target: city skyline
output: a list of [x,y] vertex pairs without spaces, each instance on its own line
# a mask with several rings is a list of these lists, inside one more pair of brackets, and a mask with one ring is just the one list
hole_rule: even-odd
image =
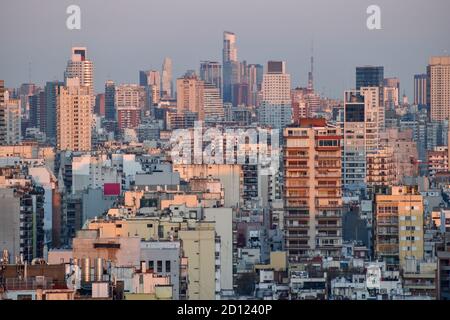
[[[91,59],[95,65],[95,92],[101,92],[106,81],[110,79],[118,83],[138,83],[138,70],[159,69],[165,57],[170,57],[173,62],[173,79],[180,77],[189,69],[198,70],[202,60],[222,61],[222,31],[231,31],[237,35],[238,60],[265,65],[268,60],[282,60],[287,62],[292,79],[292,87],[307,87],[312,41],[314,48],[315,71],[314,78],[317,92],[333,98],[343,99],[342,91],[354,87],[354,67],[361,65],[376,65],[385,66],[385,77],[398,77],[409,99],[413,100],[413,75],[425,72],[429,56],[446,54],[450,47],[450,42],[444,31],[450,29],[450,22],[444,18],[450,6],[447,1],[439,0],[423,3],[416,1],[377,1],[381,8],[382,30],[368,30],[366,25],[368,1],[345,0],[338,4],[333,1],[304,1],[303,10],[298,10],[297,1],[284,0],[275,5],[282,9],[273,15],[274,4],[266,6],[252,0],[241,6],[234,0],[215,6],[214,10],[205,7],[205,1],[199,0],[187,3],[179,1],[152,1],[148,3],[136,0],[123,5],[107,7],[105,1],[88,2],[81,0],[77,3],[81,9],[81,30],[68,30],[64,24],[67,18],[66,9],[71,1],[41,2],[38,7],[23,1],[17,1],[4,8],[0,22],[2,39],[15,45],[7,46],[0,53],[0,69],[8,87],[18,87],[22,83],[30,82],[42,85],[51,80],[62,80],[61,68],[65,65],[72,46],[88,47]],[[18,11],[24,23],[16,27],[15,32],[7,32],[7,26],[13,24],[12,18]],[[252,19],[253,24],[248,24],[248,11],[261,16],[261,21]],[[151,14],[156,9],[169,15]],[[166,16],[171,21],[160,28]],[[408,59],[401,59],[404,54],[408,54]],[[44,13],[49,19],[40,19]],[[350,56],[348,48],[352,48]]]

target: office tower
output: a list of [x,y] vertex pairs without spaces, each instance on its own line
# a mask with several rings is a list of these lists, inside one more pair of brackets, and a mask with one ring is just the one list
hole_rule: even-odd
[[200,79],[204,81],[206,85],[207,84],[211,84],[215,86],[215,87],[219,89],[219,93],[222,94],[222,67],[219,62],[207,61],[202,61],[200,65]]
[[213,84],[205,83],[204,86],[204,110],[205,122],[213,123],[222,122],[224,119],[224,112],[223,103],[222,99],[220,95],[220,89]]
[[92,95],[88,86],[80,85],[79,78],[66,78],[66,85],[59,88],[59,92],[57,98],[57,150],[80,151],[90,151],[91,147]]
[[198,120],[204,120],[204,82],[198,78],[196,74],[191,72],[187,72],[183,78],[177,79],[177,113],[194,112],[198,114]]
[[152,105],[155,104],[159,103],[161,96],[161,80],[159,71],[153,70],[149,70],[151,71],[140,71],[140,81],[139,85],[142,87],[146,88],[147,91],[148,89],[149,98],[148,98]]
[[232,102],[232,88],[233,84],[240,82],[240,78],[241,68],[240,64],[237,59],[236,35],[231,32],[224,32],[223,47],[223,98],[224,102]]
[[284,61],[269,61],[267,65],[267,71],[263,77],[262,89],[263,97],[263,101],[275,105],[290,104],[291,102],[290,92],[291,88],[291,81],[290,74],[286,74],[286,67]]
[[341,173],[341,141],[342,137],[340,129],[327,124],[325,119],[300,119],[299,125],[293,125],[284,129],[285,146],[284,151],[284,187],[285,209],[284,224],[286,232],[285,242],[289,260],[293,262],[320,254],[329,257],[333,256],[338,257],[342,246],[342,196]]
[[414,75],[414,105],[424,106],[427,105],[427,78],[428,80],[427,74],[417,74],[419,75]]
[[249,96],[249,88],[247,83],[237,83],[232,85],[232,104],[234,107],[243,106],[248,106],[249,104],[249,100],[248,102]]
[[449,120],[450,114],[450,56],[437,56],[435,57],[431,57],[427,68],[428,86],[429,91],[427,92],[429,105],[431,113],[429,119],[438,121]]
[[236,40],[236,36],[235,34],[231,32],[225,31],[223,35],[224,36],[223,43],[223,60],[224,62],[233,61],[238,61],[237,54]]
[[6,141],[7,145],[16,145],[21,143],[21,108],[19,99],[9,99],[5,103],[5,109],[6,131]]
[[57,109],[56,107],[57,103],[57,96],[59,87],[64,85],[64,83],[59,81],[53,81],[51,82],[47,82],[45,88],[45,101],[46,109],[45,113],[46,123],[45,132],[48,139],[56,139],[57,131],[56,119]]
[[105,118],[108,120],[115,120],[116,118],[115,96],[115,84],[113,81],[109,80],[105,82]]
[[119,85],[115,87],[115,111],[117,112],[118,109],[121,108],[135,107],[140,109],[141,113],[145,110],[146,94],[145,87],[139,86],[136,84],[122,84],[124,85]]
[[105,94],[103,93],[96,95],[94,112],[98,115],[103,116],[105,116]]
[[5,145],[6,143],[6,128],[5,109],[5,104],[4,106],[5,98],[5,93],[4,80],[0,80],[0,145]]
[[139,71],[139,85],[144,87],[148,85],[148,72],[146,71]]
[[247,67],[249,94],[248,104],[254,106],[258,106],[258,102],[257,95],[258,97],[258,92],[260,92],[262,87],[263,71],[263,66],[259,64],[251,64]]
[[[93,62],[87,59],[87,48],[83,47],[72,47],[72,53],[71,60],[68,61],[65,73],[64,74],[64,79],[73,78],[78,77],[80,82],[80,86],[84,86],[88,87],[91,95],[94,95]],[[94,103],[94,99],[90,102]]]
[[161,88],[161,96],[164,98],[171,98],[173,94],[172,89],[172,61],[170,58],[166,57],[164,60],[162,67]]
[[416,187],[396,186],[391,188],[389,194],[377,194],[375,198],[374,235],[374,243],[375,257],[383,259],[386,263],[388,270],[398,270],[399,267],[405,268],[407,258],[423,259],[424,241],[424,211],[423,196],[418,192]]
[[365,87],[379,87],[379,99],[380,105],[384,100],[384,67],[380,66],[364,66],[362,67],[356,67],[356,90],[360,90],[360,88]]
[[397,78],[388,78],[384,79],[384,92],[383,96],[384,98],[384,102],[383,102],[386,110],[393,110],[401,104],[402,102],[400,95],[400,80]]
[[46,123],[46,107],[45,90],[39,90],[29,98],[30,108],[29,116],[28,127],[35,128],[39,129],[41,132],[45,133]]
[[345,189],[351,191],[364,190],[366,182],[366,158],[368,153],[372,152],[376,152],[379,147],[380,140],[379,136],[380,132],[380,109],[385,109],[379,103],[379,87],[363,87],[359,90],[345,91],[344,110],[344,130],[343,163],[343,180]]
[[269,61],[267,65],[267,69],[263,77],[262,88],[262,102],[259,111],[259,120],[262,125],[266,125],[280,129],[287,126],[292,122],[291,92],[291,80],[290,75],[286,73],[285,61]]

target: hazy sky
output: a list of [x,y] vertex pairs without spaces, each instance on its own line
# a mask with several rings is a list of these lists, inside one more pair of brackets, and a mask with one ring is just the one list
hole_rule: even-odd
[[[174,79],[189,69],[198,69],[200,60],[221,60],[222,34],[225,29],[237,33],[238,59],[264,64],[271,59],[287,60],[287,71],[292,75],[293,85],[306,85],[312,40],[314,44],[316,89],[330,96],[341,98],[345,89],[354,87],[355,65],[385,65],[385,77],[400,76],[402,88],[411,98],[413,74],[425,72],[429,56],[450,53],[450,0],[157,0],[0,0],[0,79],[5,79],[7,87],[15,87],[29,81],[42,85],[47,80],[61,79],[72,45],[87,46],[89,58],[94,62],[96,91],[103,91],[104,82],[109,78],[119,83],[137,83],[139,70],[153,68],[160,69],[165,55],[173,59]],[[366,26],[366,8],[373,3],[381,7],[382,30],[369,31]],[[66,9],[71,3],[81,6],[81,30],[67,30],[66,25]]]

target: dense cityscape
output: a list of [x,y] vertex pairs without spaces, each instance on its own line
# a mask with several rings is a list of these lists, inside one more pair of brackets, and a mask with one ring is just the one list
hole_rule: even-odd
[[[329,98],[316,89],[313,55],[305,85],[292,82],[288,61],[270,60],[261,64],[238,60],[238,34],[224,31],[222,61],[201,61],[181,75],[173,75],[171,57],[165,57],[160,69],[136,71],[136,83],[119,83],[114,78],[105,82],[103,92],[94,92],[95,66],[85,45],[67,47],[67,66],[61,65],[61,78],[43,83],[24,83],[18,88],[10,87],[5,74],[0,76],[0,109],[0,300],[450,300],[450,151],[449,146],[450,86],[450,55],[432,56],[417,67],[418,74],[401,82],[382,66],[363,65],[355,69],[355,85],[342,92],[341,99]],[[414,97],[408,99],[403,88],[413,86]]]

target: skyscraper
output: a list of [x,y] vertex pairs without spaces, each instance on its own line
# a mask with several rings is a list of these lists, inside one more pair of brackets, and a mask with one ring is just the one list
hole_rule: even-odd
[[57,150],[84,151],[91,151],[91,133],[92,111],[92,96],[89,86],[80,85],[79,78],[66,78],[66,85],[59,88],[57,99]]
[[427,74],[416,74],[418,75],[414,75],[414,105],[424,106],[427,105]]
[[166,57],[164,60],[162,68],[161,89],[161,96],[165,98],[171,98],[173,93],[172,90],[172,61],[170,58]]
[[240,75],[241,71],[240,69],[240,65],[237,58],[236,36],[234,33],[225,31],[224,33],[223,46],[223,98],[224,102],[232,102],[232,88],[234,83],[239,83]]
[[226,31],[224,32],[223,47],[223,62],[234,61],[238,61],[237,54],[236,40],[236,36],[235,34],[231,32]]
[[114,82],[109,80],[105,84],[105,118],[108,120],[115,120],[116,118],[115,97],[115,84]]
[[47,138],[52,139],[56,139],[57,133],[57,97],[59,90],[59,86],[64,86],[64,82],[56,81],[47,82],[45,86],[45,96],[46,112],[45,110],[46,116],[46,124],[45,131]]
[[379,101],[381,105],[384,100],[384,66],[363,66],[361,67],[356,67],[356,90],[360,90],[360,88],[365,87],[379,87],[379,96],[380,94]]
[[202,61],[200,65],[200,79],[204,81],[206,85],[207,84],[211,84],[215,86],[215,87],[219,89],[219,93],[221,94],[222,90],[222,67],[219,62],[207,61]]
[[393,110],[397,107],[402,103],[400,95],[401,95],[400,88],[400,80],[397,78],[387,78],[385,79],[384,80],[384,92],[383,96],[384,98],[384,105],[386,110],[390,110],[389,109]]
[[292,122],[291,91],[291,81],[290,74],[286,73],[285,61],[269,61],[267,65],[267,70],[263,77],[262,88],[262,102],[259,111],[259,120],[261,124],[270,126],[279,129],[284,128]]
[[87,48],[83,47],[73,47],[72,52],[71,59],[68,61],[65,73],[64,74],[64,79],[78,77],[80,80],[80,85],[88,87],[92,96],[94,93],[94,87],[93,62],[87,59]]
[[428,91],[430,111],[431,110],[430,119],[440,121],[449,120],[450,114],[450,56],[437,56],[435,57],[431,57],[429,63],[427,70],[428,80]]
[[204,83],[204,108],[205,122],[215,123],[223,121],[224,117],[224,112],[223,103],[222,99],[220,95],[220,90],[215,85],[208,83]]
[[204,82],[197,77],[194,73],[188,73],[182,78],[177,79],[177,113],[194,112],[198,114],[198,120],[204,120]]
[[248,100],[249,105],[257,106],[258,102],[258,92],[260,92],[262,87],[263,73],[263,66],[259,64],[251,64],[246,68],[248,68],[247,75],[248,73],[249,102]]
[[344,188],[350,191],[365,190],[366,184],[366,166],[367,154],[378,150],[380,142],[380,109],[384,109],[379,102],[379,87],[361,87],[360,90],[345,91],[344,110],[344,133],[343,160],[343,176]]
[[318,255],[339,257],[342,244],[342,196],[341,173],[341,133],[339,128],[328,125],[324,119],[300,119],[299,125],[293,125],[284,129],[285,146],[284,151],[284,189],[285,207],[284,222],[286,233],[285,242],[289,260],[293,262]]

